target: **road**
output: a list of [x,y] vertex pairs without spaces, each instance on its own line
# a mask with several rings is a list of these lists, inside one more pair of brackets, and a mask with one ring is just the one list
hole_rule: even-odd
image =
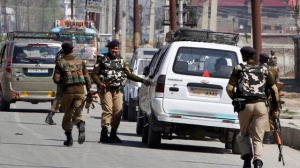
[[[231,151],[224,148],[224,145],[216,140],[208,139],[204,141],[171,140],[162,140],[162,144],[160,149],[149,149],[146,145],[141,142],[141,137],[135,134],[135,122],[130,122],[122,121],[119,131],[119,136],[124,142],[120,144],[106,144],[98,143],[100,132],[100,119],[101,109],[97,104],[95,109],[91,109],[89,115],[84,108],[84,113],[86,121],[86,142],[80,146],[77,142],[78,133],[75,126],[73,132],[74,143],[72,147],[67,147],[63,146],[65,136],[61,126],[62,113],[55,114],[54,119],[59,125],[48,125],[43,122],[50,107],[50,103],[42,103],[35,105],[27,103],[19,102],[11,105],[11,112],[0,112],[0,167],[5,168],[102,168],[150,168],[154,167],[165,168],[181,167],[198,168],[241,168],[243,163],[239,155],[231,154]],[[276,168],[283,167],[281,162],[278,162],[278,149],[276,145],[265,145],[264,162],[264,167],[268,168],[272,167]],[[300,151],[289,147],[284,146],[283,153],[286,164],[285,168],[296,168],[300,163]]]

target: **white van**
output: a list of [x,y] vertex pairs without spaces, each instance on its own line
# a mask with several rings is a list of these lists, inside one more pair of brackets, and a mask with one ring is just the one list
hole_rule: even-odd
[[231,72],[236,64],[242,63],[242,57],[240,53],[240,48],[236,46],[238,39],[238,34],[228,33],[222,33],[183,28],[173,32],[168,33],[168,42],[155,54],[150,63],[144,70],[145,78],[151,81],[152,85],[148,86],[142,85],[139,92],[139,113],[136,129],[142,131],[142,141],[152,148],[158,148],[161,143],[161,139],[183,139],[202,140],[207,137],[219,139],[224,144],[226,149],[232,149],[232,153],[239,153],[239,149],[235,138],[239,132],[239,121],[232,105],[232,101],[227,94],[226,88]]
[[[127,80],[123,89],[123,115],[122,119],[132,121],[136,121],[137,112],[138,104],[138,91],[141,85],[141,83],[130,80]],[[149,65],[151,59],[158,49],[156,48],[137,48],[134,53],[131,59],[129,67],[130,71],[134,74],[142,78],[144,78],[143,71],[145,67]]]

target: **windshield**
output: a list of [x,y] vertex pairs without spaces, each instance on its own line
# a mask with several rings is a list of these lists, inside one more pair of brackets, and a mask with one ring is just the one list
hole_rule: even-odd
[[85,44],[87,45],[85,46],[95,46],[95,42],[94,37],[93,35],[75,35],[75,37],[76,45]]
[[137,72],[137,75],[142,75],[145,67],[148,66],[151,60],[152,59],[142,59],[144,60],[139,60]]
[[[74,35],[70,34],[60,34],[59,39],[58,37],[58,41],[64,42],[67,41],[71,42],[76,46],[84,45],[88,47],[94,47],[95,45],[95,36],[93,35],[85,35],[79,34],[81,35],[77,34]],[[73,38],[71,37],[74,37],[74,40],[72,40]]]
[[55,61],[56,53],[59,52],[60,48],[59,46],[53,46],[45,44],[30,44],[26,45],[19,44],[14,46],[13,57],[13,63],[31,64],[35,63],[46,64],[55,64]]
[[209,77],[229,78],[234,66],[237,65],[237,56],[235,52],[231,51],[211,49],[197,48],[185,47],[181,47],[178,51],[175,62],[172,70],[176,73],[190,75],[202,76],[204,72],[206,72],[211,76]]

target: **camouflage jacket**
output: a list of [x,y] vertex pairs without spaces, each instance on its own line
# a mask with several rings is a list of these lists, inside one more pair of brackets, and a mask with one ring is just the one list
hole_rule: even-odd
[[[274,74],[269,70],[266,79],[266,89],[268,89],[271,91],[271,95],[273,99],[273,100],[277,100],[271,102],[273,107],[274,108],[278,108],[278,103],[279,99],[278,90],[275,84],[276,84],[276,82]],[[232,99],[236,97],[235,92],[236,91],[234,91],[238,84],[239,73],[240,65],[236,65],[238,66],[235,66],[232,72],[226,89],[227,89],[227,92],[230,98],[232,98]],[[251,60],[252,61],[248,61],[247,64],[255,66],[256,64],[255,62]],[[228,87],[231,86],[233,87]]]
[[[107,74],[106,74],[108,66],[104,64],[107,64],[105,63],[107,59],[103,59],[103,57],[99,56],[97,57],[97,61],[94,66],[93,72],[92,72],[91,76],[95,84],[96,83],[99,87],[103,81],[104,82],[105,82],[104,79],[101,78],[102,75],[105,76],[109,75]],[[128,67],[124,61],[123,62],[123,66],[117,69],[116,68],[116,73],[121,73],[120,71],[125,74],[126,74],[126,78],[127,78],[134,81],[138,82],[142,82],[143,79],[130,72],[130,71],[128,68]],[[113,60],[123,58],[120,56],[116,58],[112,57],[109,53],[107,54],[105,54],[104,57],[109,57],[109,59]]]

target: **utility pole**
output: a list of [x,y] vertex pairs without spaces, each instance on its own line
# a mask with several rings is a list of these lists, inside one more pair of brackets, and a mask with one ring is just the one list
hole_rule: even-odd
[[109,4],[108,19],[108,33],[111,34],[112,34],[112,14],[113,16],[112,12],[113,0],[109,0]]
[[[170,28],[170,26],[168,25],[164,25],[164,37],[162,42],[164,43],[165,41],[166,33],[169,32]],[[170,4],[169,0],[166,0],[165,5],[165,6],[169,6]],[[165,14],[169,12],[169,13],[170,14],[170,11],[166,11],[166,8],[164,12],[165,12]],[[169,15],[169,17],[171,16]]]
[[179,27],[183,27],[183,0],[179,0],[179,8],[178,19],[179,17],[178,21]]
[[16,10],[15,21],[16,19],[15,24],[15,31],[17,31],[18,25],[18,20],[19,22],[18,17],[18,0],[15,1]]
[[87,4],[87,0],[85,0],[85,21],[89,20],[88,19],[88,13]]
[[116,0],[116,7],[115,22],[115,39],[118,40],[119,40],[119,36],[120,24],[120,0]]
[[209,5],[209,0],[203,0],[203,5],[202,20],[202,29],[208,29],[208,19]]
[[8,32],[8,26],[7,15],[6,2],[8,1],[4,0],[4,12],[3,10],[4,14],[4,19],[5,31]]
[[73,16],[74,4],[74,0],[71,0],[71,18],[73,21]]
[[155,0],[151,0],[150,9],[150,18],[149,33],[149,46],[150,44],[153,48],[154,40],[154,35],[155,19]]
[[217,30],[217,16],[218,4],[218,0],[211,0],[211,10],[210,25],[210,30],[215,31]]
[[134,14],[133,18],[134,16],[134,34],[133,38],[134,44],[134,52],[139,46],[139,37],[140,39],[139,34],[139,2],[138,0],[134,0],[134,11],[133,16]]
[[177,30],[177,21],[176,6],[176,0],[170,0],[170,20],[171,30]]
[[125,56],[126,50],[126,33],[127,35],[126,28],[126,22],[127,18],[126,11],[127,4],[126,0],[123,0],[122,3],[123,7],[122,5],[122,27],[121,31],[122,29],[121,36],[122,40],[121,45],[121,55]]
[[28,25],[28,30],[26,31],[29,31],[30,27],[30,19],[29,6],[28,0],[27,1],[27,5],[28,19],[27,23]]
[[252,5],[251,3],[252,11],[252,25],[253,35],[252,33],[253,39],[253,47],[254,47],[256,51],[256,55],[255,60],[257,62],[259,62],[259,54],[261,53],[262,49],[262,43],[261,32],[262,34],[261,27],[261,15],[260,0],[252,0]]
[[102,5],[103,5],[101,9],[101,15],[100,24],[101,28],[100,33],[101,33],[105,34],[106,32],[107,23],[106,20],[106,14],[107,4],[106,0],[102,0]]
[[43,4],[42,11],[42,31],[44,31],[44,7],[45,9],[44,2],[46,1],[43,1],[42,6]]

